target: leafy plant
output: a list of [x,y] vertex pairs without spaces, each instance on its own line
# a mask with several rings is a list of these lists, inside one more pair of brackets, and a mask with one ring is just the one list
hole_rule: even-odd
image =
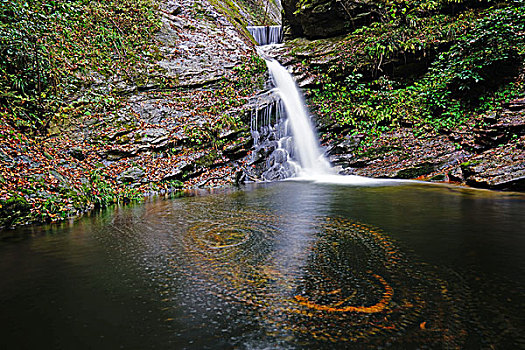
[[[417,130],[427,130],[422,126],[427,125],[435,129],[451,128],[468,120],[476,113],[484,112],[523,93],[523,82],[517,80],[518,72],[524,66],[525,48],[525,5],[516,2],[497,8],[466,11],[456,17],[439,13],[424,18],[415,10],[400,12],[405,18],[397,18],[391,21],[362,28],[352,33],[337,46],[337,53],[328,65],[320,66],[313,70],[317,75],[318,87],[311,89],[310,107],[328,124],[352,129],[354,133],[364,133],[371,137],[376,133],[405,123],[417,126]],[[384,62],[392,62],[409,53],[417,58],[418,52],[423,52],[430,59],[435,58],[424,73],[411,79],[398,78],[384,66]]]
[[51,1],[37,0],[29,2],[23,0],[3,1],[0,11],[0,116],[21,130],[44,133],[59,110],[66,107],[71,101],[71,95],[81,87],[88,87],[101,76],[118,75],[132,84],[140,85],[143,74],[139,74],[149,59],[155,59],[158,52],[152,40],[151,34],[160,28],[160,22],[154,11],[155,7],[152,0],[98,1],[75,0],[69,1]]

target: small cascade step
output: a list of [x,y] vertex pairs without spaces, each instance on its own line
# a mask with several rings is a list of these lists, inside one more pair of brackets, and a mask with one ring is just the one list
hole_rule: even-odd
[[263,104],[259,104],[252,110],[251,115],[251,131],[254,132],[254,131],[261,132],[265,128],[271,127],[279,123],[281,120],[286,118],[285,109],[281,99],[276,96],[272,101],[266,102]]
[[276,181],[292,177],[296,175],[300,169],[297,163],[293,160],[295,156],[295,151],[291,133],[288,127],[288,122],[284,104],[278,95],[270,94],[262,98],[252,111],[251,116],[251,133],[254,140],[254,151],[252,154],[252,164],[260,163],[260,167],[258,176],[266,181]]
[[272,26],[250,26],[246,27],[255,40],[259,45],[265,45],[282,43],[283,34],[282,31],[282,26],[278,25]]

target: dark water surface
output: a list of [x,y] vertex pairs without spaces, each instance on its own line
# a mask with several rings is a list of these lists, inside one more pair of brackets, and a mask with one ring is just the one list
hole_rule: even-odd
[[164,200],[108,211],[69,225],[24,228],[0,233],[0,324],[2,348],[7,349],[194,349],[415,348],[517,349],[525,347],[524,323],[525,267],[525,195],[479,191],[438,186],[410,185],[383,187],[357,187],[285,182],[195,197]]

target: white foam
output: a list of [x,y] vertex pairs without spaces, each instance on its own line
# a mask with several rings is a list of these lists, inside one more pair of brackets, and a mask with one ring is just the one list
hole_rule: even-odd
[[384,179],[372,178],[354,175],[346,175],[324,174],[317,174],[301,173],[297,177],[286,179],[292,181],[300,181],[327,184],[347,185],[358,186],[387,186],[396,185],[419,182],[419,181],[395,179]]

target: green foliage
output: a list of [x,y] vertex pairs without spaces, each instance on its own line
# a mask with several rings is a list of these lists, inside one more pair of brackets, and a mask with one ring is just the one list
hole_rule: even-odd
[[191,144],[198,147],[202,147],[208,144],[212,139],[213,135],[210,124],[206,122],[201,125],[188,124],[184,126],[184,134],[188,137]]
[[[105,208],[112,204],[121,204],[128,203],[132,201],[139,201],[143,198],[140,193],[132,188],[126,187],[119,190],[115,189],[105,178],[104,176],[97,171],[93,171],[90,176],[89,183],[85,184],[83,190],[83,195],[80,195],[80,200],[85,200],[96,208]],[[83,205],[79,207],[86,207]]]
[[151,34],[160,28],[160,22],[155,13],[152,0],[98,1],[75,0],[71,1],[51,1],[37,0],[29,2],[22,0],[2,1],[0,11],[0,115],[5,117],[11,124],[24,130],[44,132],[57,111],[68,103],[70,95],[82,86],[89,85],[101,76],[115,75],[139,85],[142,79],[140,72],[145,66],[147,60],[155,58],[158,52],[151,39]]
[[183,102],[187,102],[187,108],[194,111],[195,116],[199,118],[206,117],[204,122],[188,124],[184,126],[184,132],[192,144],[198,148],[210,145],[216,149],[223,145],[223,141],[219,137],[222,130],[237,130],[244,126],[239,116],[230,112],[235,109],[238,114],[248,99],[258,92],[262,90],[265,80],[266,66],[263,59],[256,55],[251,55],[234,67],[232,74],[226,77],[219,82],[218,86],[202,92],[203,96],[198,99],[193,98],[194,96],[183,98]]
[[96,207],[105,207],[110,204],[115,203],[117,199],[110,184],[107,183],[97,171],[96,171],[91,174],[89,185],[85,187],[85,191],[88,201],[92,203]]
[[30,210],[30,206],[28,202],[23,197],[19,196],[15,196],[5,200],[0,200],[0,227],[14,226],[18,224],[23,223],[24,218],[29,214]]
[[[405,123],[418,126],[417,130],[424,130],[421,126],[428,125],[436,129],[453,127],[466,121],[475,113],[484,112],[523,93],[524,89],[523,82],[517,79],[519,69],[523,69],[525,54],[525,6],[517,3],[513,5],[476,11],[468,11],[454,18],[439,14],[428,18],[420,18],[409,26],[403,21],[373,25],[350,34],[340,47],[339,60],[332,62],[329,69],[320,69],[319,87],[312,90],[311,106],[328,123],[351,128],[357,133],[363,132],[371,135]],[[434,58],[425,74],[410,80],[398,78],[383,68],[382,63],[394,58],[400,54],[415,53],[419,52]],[[442,51],[432,55],[437,49]]]
[[501,8],[487,11],[487,16],[478,21],[474,27],[469,31],[457,38],[456,44],[449,50],[441,54],[433,65],[431,73],[432,77],[441,79],[448,89],[457,96],[463,95],[460,98],[476,99],[488,89],[501,82],[502,77],[511,76],[517,73],[504,68],[516,69],[521,62],[525,54],[525,40],[522,35],[525,30],[525,6]]
[[257,55],[252,55],[240,64],[234,67],[235,76],[234,80],[235,86],[243,90],[243,95],[247,96],[259,90],[263,87],[265,81],[266,65],[263,59]]

